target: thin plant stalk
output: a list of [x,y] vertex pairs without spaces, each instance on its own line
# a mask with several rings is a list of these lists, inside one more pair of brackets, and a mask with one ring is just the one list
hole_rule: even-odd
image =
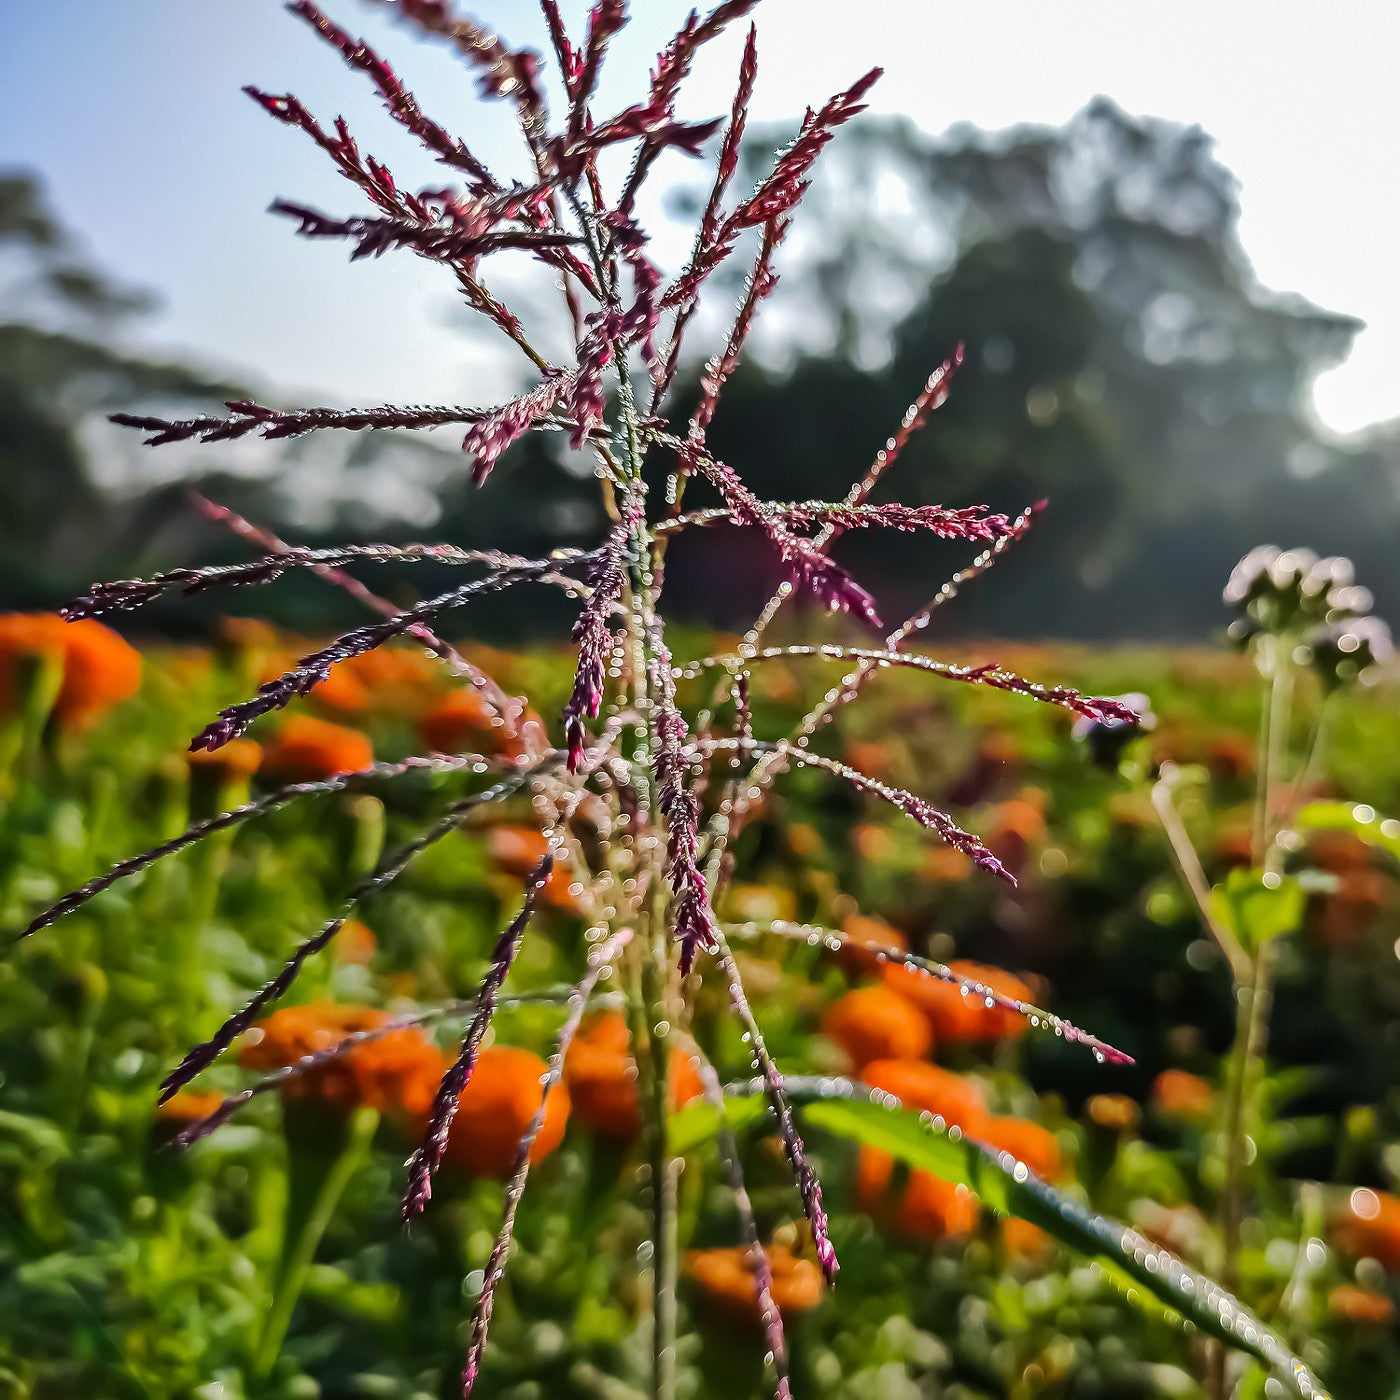
[[650,1179],[652,1328],[651,1391],[652,1400],[674,1400],[676,1381],[678,1226],[677,1195],[679,1162],[669,1153],[667,1127],[670,1111],[670,1055],[672,1040],[668,1009],[664,912],[659,890],[652,903],[650,948],[646,939],[636,940],[640,990],[633,1027],[640,1095],[645,1106],[645,1148]]
[[367,1156],[380,1116],[376,1109],[361,1104],[348,1116],[345,1146],[322,1178],[312,1205],[294,1236],[286,1232],[272,1303],[265,1317],[254,1359],[254,1375],[259,1380],[267,1380],[276,1364],[296,1305],[301,1295],[317,1249],[348,1184]]
[[[1257,1073],[1267,1051],[1275,948],[1271,941],[1248,951],[1245,977],[1235,976],[1236,1019],[1229,1061],[1223,1142],[1224,1176],[1220,1206],[1221,1282],[1228,1291],[1237,1288],[1244,1207],[1244,1174],[1247,1137],[1257,1118],[1257,1105],[1253,1102]],[[1253,839],[1253,860],[1266,879],[1277,879],[1280,854],[1273,806],[1283,778],[1294,671],[1292,660],[1280,638],[1266,638],[1262,653],[1267,689],[1262,708]],[[1218,1342],[1212,1349],[1211,1378],[1214,1400],[1228,1400],[1229,1382],[1226,1349]]]

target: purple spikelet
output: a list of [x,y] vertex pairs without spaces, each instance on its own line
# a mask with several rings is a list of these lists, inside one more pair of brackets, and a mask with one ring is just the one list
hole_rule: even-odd
[[588,578],[592,592],[574,627],[572,637],[578,648],[578,659],[573,689],[563,715],[567,743],[569,772],[576,772],[582,760],[585,736],[584,720],[598,717],[605,688],[607,663],[614,646],[611,621],[625,582],[623,558],[624,541],[620,534],[615,534],[595,560]]
[[539,56],[532,50],[512,50],[485,26],[474,20],[454,15],[446,0],[390,0],[409,19],[431,34],[448,41],[477,74],[479,94],[486,98],[505,98],[514,103],[527,132],[543,121],[544,101],[538,84]]
[[390,114],[445,164],[466,173],[479,191],[498,190],[497,183],[483,164],[474,157],[464,144],[423,113],[412,93],[405,89],[388,64],[361,40],[356,40],[329,19],[320,8],[309,0],[297,0],[287,8],[304,19],[354,67],[366,73],[374,84]]
[[531,392],[515,400],[488,418],[471,426],[463,439],[462,450],[471,459],[473,480],[478,486],[484,483],[502,454],[544,416],[548,414],[568,391],[570,379],[566,373],[552,373]]
[[286,707],[295,697],[306,695],[327,678],[336,664],[363,654],[469,600],[553,571],[554,561],[534,561],[521,568],[506,568],[419,604],[383,622],[355,629],[321,650],[305,656],[290,670],[263,684],[252,698],[226,709],[190,742],[191,751],[215,751],[240,736],[258,716]]
[[713,949],[717,944],[717,933],[708,888],[698,863],[700,805],[688,778],[687,750],[688,730],[675,702],[674,679],[666,644],[658,638],[653,641],[658,657],[650,679],[657,694],[655,723],[657,795],[667,832],[667,876],[673,895],[671,915],[673,935],[679,948],[678,964],[682,977],[691,973],[698,949]]
[[482,1291],[473,1312],[469,1347],[462,1374],[462,1394],[470,1396],[477,1380],[493,1312],[495,1292],[504,1276],[518,1206],[523,1197],[530,1166],[530,1152],[545,1120],[550,1094],[561,1078],[564,1062],[590,999],[600,980],[630,938],[630,932],[624,930],[590,952],[589,970],[570,993],[566,1019],[558,1034],[542,1087],[541,1104],[521,1137],[508,1183],[502,1222],[483,1276]]
[[715,947],[715,930],[709,895],[698,861],[699,802],[687,782],[683,754],[686,732],[684,721],[676,710],[670,709],[659,715],[657,726],[660,748],[657,757],[659,799],[668,828],[668,878],[674,895],[672,916],[674,936],[679,947],[678,966],[683,977],[691,972],[698,949]]
[[694,296],[707,276],[728,256],[743,229],[760,226],[791,211],[805,193],[807,173],[838,127],[864,109],[860,100],[883,72],[875,67],[845,91],[832,98],[816,113],[809,112],[796,139],[780,156],[769,176],[717,228],[712,239],[701,249],[684,275],[669,288],[662,302],[667,306],[681,305]]
[[715,458],[695,440],[659,434],[659,440],[676,451],[683,464],[698,471],[718,489],[737,523],[757,527],[765,533],[788,569],[793,586],[804,589],[831,611],[851,613],[879,627],[873,597],[812,543],[793,534],[781,518],[753,493],[732,466]]
[[518,951],[537,904],[539,895],[553,870],[554,858],[548,851],[529,876],[521,909],[499,938],[491,957],[491,964],[478,995],[476,1011],[461,1044],[458,1058],[442,1079],[431,1109],[424,1139],[409,1161],[402,1211],[405,1221],[421,1213],[432,1194],[432,1179],[443,1157],[460,1096],[470,1081],[486,1033],[495,1010],[497,996]]
[[828,1220],[824,1207],[820,1183],[806,1158],[804,1145],[796,1127],[780,1073],[769,1052],[745,992],[739,970],[729,949],[721,937],[718,942],[717,959],[725,976],[732,1004],[747,1032],[756,1067],[762,1079],[770,1107],[778,1122],[779,1133],[812,1234],[819,1263],[828,1283],[832,1283],[839,1268],[837,1257],[829,1237]]
[[[755,1293],[775,1381],[774,1390],[775,1400],[791,1400],[785,1331],[781,1311],[772,1295],[773,1278],[769,1256],[760,1239],[753,1204],[747,1189],[738,1148],[731,1130],[722,1126],[716,1136],[728,1183],[739,1217],[754,1283]],[[712,1064],[697,1050],[692,1058],[700,1078],[705,1099],[720,1115],[722,1124],[725,1108],[724,1092]]]

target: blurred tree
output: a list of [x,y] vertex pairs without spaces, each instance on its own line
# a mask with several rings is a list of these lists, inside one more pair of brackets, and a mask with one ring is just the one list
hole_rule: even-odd
[[121,287],[82,261],[72,238],[47,209],[38,182],[27,173],[0,174],[0,265],[6,311],[0,326],[0,595],[7,605],[46,606],[105,568],[126,562],[171,512],[171,489],[106,490],[93,463],[93,430],[107,411],[154,399],[201,410],[244,391],[183,365],[150,359],[118,347],[125,324],[154,306],[148,294]]
[[[710,434],[715,448],[773,494],[807,497],[837,492],[871,460],[889,421],[957,341],[967,343],[967,361],[951,400],[902,460],[903,489],[933,500],[984,500],[1009,511],[1048,495],[1054,513],[1026,548],[1041,586],[1028,598],[1005,569],[961,617],[964,630],[1075,636],[1200,636],[1219,621],[1218,589],[1234,560],[1264,537],[1353,554],[1390,604],[1400,604],[1400,574],[1383,543],[1400,522],[1393,441],[1335,442],[1312,421],[1308,396],[1313,377],[1345,356],[1360,323],[1260,287],[1238,238],[1237,186],[1200,128],[1129,116],[1099,97],[1062,128],[1025,126],[994,134],[961,127],[935,140],[902,121],[864,121],[843,134],[810,194],[821,239],[787,247],[758,369],[741,376]],[[927,576],[927,542],[852,537],[847,556],[899,603],[914,603]],[[709,545],[679,554],[672,568],[716,572]],[[750,161],[761,166],[773,141],[754,140]],[[932,230],[914,244],[909,229]]]
[[[116,409],[178,416],[221,411],[226,399],[253,397],[247,387],[131,348],[131,326],[157,305],[149,294],[123,287],[85,261],[75,239],[47,207],[38,178],[25,172],[0,173],[0,514],[0,607],[50,608],[95,578],[120,576],[199,558],[242,557],[248,547],[207,526],[189,506],[185,488],[190,484],[295,538],[376,536],[412,521],[416,531],[437,513],[436,492],[461,459],[431,442],[394,433],[352,438],[328,433],[273,446],[255,438],[214,448],[144,450],[136,434],[109,426],[105,416]],[[271,601],[272,610],[285,620],[313,629],[341,616],[335,599],[315,580],[293,578]],[[183,627],[205,612],[198,605],[178,618]]]

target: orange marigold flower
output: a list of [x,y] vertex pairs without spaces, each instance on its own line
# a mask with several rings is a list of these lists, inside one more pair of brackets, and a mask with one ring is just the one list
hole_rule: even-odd
[[273,740],[265,749],[261,770],[288,781],[314,781],[365,768],[374,762],[370,740],[360,732],[309,716],[299,714],[288,717]]
[[1328,1300],[1329,1312],[1335,1317],[1349,1322],[1378,1327],[1389,1327],[1395,1321],[1395,1305],[1389,1296],[1350,1285],[1340,1285],[1330,1292]]
[[207,1117],[218,1109],[223,1101],[223,1096],[215,1092],[183,1091],[177,1093],[155,1110],[155,1120],[159,1131],[172,1135]]
[[866,1084],[895,1096],[906,1108],[939,1116],[950,1126],[956,1126],[974,1135],[985,1118],[985,1106],[981,1088],[974,1080],[920,1060],[885,1059],[869,1062],[862,1070],[861,1077]]
[[909,951],[909,942],[906,936],[883,920],[855,913],[845,920],[843,926],[846,942],[836,956],[841,966],[854,975],[876,970],[882,963],[871,949],[892,947],[902,951]]
[[[499,826],[490,829],[487,836],[488,852],[494,864],[506,873],[524,880],[537,867],[549,848],[547,838],[535,828]],[[580,907],[579,897],[572,892],[574,877],[560,852],[556,852],[555,864],[545,884],[543,895],[545,902],[557,908],[576,913]]]
[[374,931],[360,920],[347,919],[331,946],[337,961],[344,965],[367,965],[372,961],[377,950],[377,939]]
[[11,710],[19,704],[16,688],[16,674],[24,660],[53,656],[62,663],[62,676],[53,712],[62,724],[81,725],[94,719],[137,691],[142,663],[139,653],[115,632],[90,618],[67,624],[58,614],[0,614],[0,710]]
[[540,723],[532,711],[526,711],[520,726],[512,726],[490,706],[475,688],[465,687],[452,691],[435,702],[419,721],[419,732],[425,744],[435,751],[447,753],[478,752],[515,758],[524,753],[520,730],[527,723]]
[[1154,1079],[1151,1094],[1152,1103],[1159,1112],[1166,1116],[1191,1120],[1208,1118],[1214,1109],[1215,1091],[1209,1083],[1200,1077],[1178,1069],[1166,1069]]
[[855,850],[861,859],[872,864],[879,864],[888,861],[893,853],[895,845],[894,838],[887,826],[872,822],[856,824],[851,831],[852,843]]
[[979,1212],[977,1196],[965,1186],[944,1180],[927,1171],[917,1170],[911,1173],[898,1213],[900,1229],[917,1239],[930,1241],[945,1238],[958,1238],[969,1234],[976,1228]]
[[[364,682],[351,670],[352,662],[346,661],[333,667],[325,678],[316,684],[310,693],[311,699],[317,704],[346,716],[362,716],[370,710],[370,693]],[[271,679],[280,674],[283,668],[274,667],[264,679]]]
[[876,1060],[918,1059],[927,1054],[933,1043],[933,1034],[928,1022],[916,1008],[883,985],[878,984],[850,991],[829,1008],[822,1022],[823,1033],[843,1048],[857,1068]]
[[[568,1088],[574,1117],[601,1136],[630,1141],[638,1135],[643,1124],[635,1061],[630,1052],[630,1035],[624,1016],[610,1012],[593,1017],[578,1033],[565,1059],[564,1078]],[[670,1055],[670,1094],[673,1107],[677,1108],[702,1094],[702,1083],[691,1057],[675,1046]]]
[[506,873],[523,878],[529,875],[544,857],[550,846],[543,833],[534,828],[503,826],[494,826],[487,833],[488,852],[494,864]]
[[1212,735],[1206,746],[1204,761],[1212,776],[1221,781],[1239,781],[1249,777],[1254,771],[1256,760],[1256,744],[1251,736],[1236,732],[1223,732]]
[[968,879],[974,869],[971,859],[964,854],[948,846],[934,845],[927,850],[920,867],[920,875],[925,881],[935,884],[956,884]]
[[[684,1271],[698,1286],[707,1305],[729,1321],[742,1324],[758,1323],[761,1319],[748,1250],[742,1246],[688,1252]],[[820,1269],[815,1262],[793,1254],[785,1245],[771,1244],[767,1251],[772,1278],[771,1295],[780,1312],[789,1316],[809,1311],[821,1302],[825,1289]]]
[[993,809],[991,825],[986,837],[986,844],[1010,870],[1018,870],[1023,866],[1030,851],[1045,836],[1044,795],[1037,790],[1031,789],[997,805]]
[[1063,1175],[1064,1163],[1057,1140],[1051,1132],[1036,1123],[1012,1117],[988,1117],[968,1132],[974,1139],[993,1150],[1009,1153],[1044,1180],[1052,1181]]
[[[362,1105],[412,1118],[426,1113],[446,1066],[442,1053],[415,1027],[402,1027],[346,1049],[344,1053],[314,1070],[288,1080],[281,1091],[288,1099],[314,1099],[347,1110]],[[391,1019],[386,1012],[361,1006],[321,1003],[282,1008],[252,1028],[241,1043],[238,1060],[247,1068],[269,1071],[295,1064],[304,1057],[331,1048],[357,1032],[377,1029]]]
[[246,779],[259,770],[264,758],[262,746],[250,739],[235,739],[215,750],[186,751],[185,759],[196,772],[209,772],[218,780]]
[[857,1207],[867,1213],[889,1234],[926,1244],[966,1236],[976,1228],[979,1212],[977,1196],[966,1187],[949,1182],[924,1169],[912,1170],[902,1193],[897,1200],[890,1200],[889,1189],[894,1167],[893,1158],[877,1149],[862,1146],[858,1156],[854,1194]]
[[1338,1242],[1345,1251],[1357,1257],[1375,1258],[1389,1273],[1400,1273],[1400,1197],[1359,1187],[1352,1191],[1343,1210],[1335,1224],[1335,1234]]
[[[540,1107],[547,1064],[538,1056],[522,1048],[494,1045],[481,1051],[467,1087],[461,1093],[444,1155],[442,1165],[475,1176],[489,1176],[503,1179],[510,1175],[522,1136]],[[551,1090],[542,1124],[529,1152],[532,1164],[552,1152],[561,1142],[570,1110],[570,1095],[561,1083]]]
[[1013,1256],[1035,1260],[1042,1258],[1049,1253],[1053,1243],[1052,1237],[1039,1227],[1017,1217],[1008,1217],[999,1224],[1002,1243],[1007,1252]]
[[847,742],[843,755],[844,761],[849,765],[877,779],[888,781],[892,779],[891,745],[882,742],[854,739]]
[[1086,1109],[1089,1120],[1099,1127],[1119,1132],[1129,1133],[1135,1130],[1140,1122],[1141,1112],[1138,1103],[1129,1096],[1121,1094],[1096,1094],[1087,1101]]
[[[880,972],[886,985],[921,1009],[931,1023],[937,1044],[972,1043],[1020,1037],[1026,1030],[1026,1018],[997,1004],[988,1006],[985,998],[959,986],[903,965],[887,964]],[[979,982],[1000,995],[1022,1001],[1033,999],[1027,984],[1004,970],[964,960],[949,964],[951,970],[961,976]]]
[[1312,923],[1314,934],[1325,947],[1337,951],[1356,943],[1372,925],[1393,894],[1393,886],[1389,877],[1380,870],[1354,866],[1337,873],[1337,887],[1317,902]]

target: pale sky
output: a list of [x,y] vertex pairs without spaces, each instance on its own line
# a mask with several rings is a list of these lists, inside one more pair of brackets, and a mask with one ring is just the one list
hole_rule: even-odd
[[[509,386],[497,359],[447,326],[452,290],[436,269],[406,254],[349,266],[343,245],[310,245],[263,211],[279,195],[342,213],[358,212],[354,195],[305,138],[265,117],[238,91],[243,82],[298,94],[325,121],[343,111],[366,150],[381,155],[411,185],[442,183],[447,172],[415,157],[412,142],[377,109],[365,82],[272,0],[5,0],[0,12],[0,165],[34,166],[48,178],[53,204],[109,272],[166,298],[144,338],[306,401],[487,402]],[[1400,285],[1394,249],[1399,200],[1392,168],[1400,117],[1400,6],[1380,0],[1342,0],[1329,6],[1213,0],[1039,0],[768,0],[759,7],[760,69],[754,121],[791,120],[877,62],[888,71],[871,99],[874,111],[906,113],[931,133],[965,120],[988,129],[1026,121],[1061,123],[1099,92],[1131,112],[1199,124],[1217,138],[1220,158],[1241,181],[1242,240],[1262,282],[1367,322],[1349,362],[1318,382],[1317,411],[1338,432],[1400,416]],[[379,47],[430,111],[503,171],[523,174],[505,109],[478,103],[455,60],[361,0],[326,0],[332,16]],[[687,0],[633,0],[634,24],[616,50],[606,94],[619,104],[639,94],[646,66],[688,9]],[[740,39],[737,30],[696,69],[686,110],[713,116],[727,108]],[[516,42],[544,46],[536,5],[529,0],[461,4]],[[583,5],[564,5],[577,33]]]

